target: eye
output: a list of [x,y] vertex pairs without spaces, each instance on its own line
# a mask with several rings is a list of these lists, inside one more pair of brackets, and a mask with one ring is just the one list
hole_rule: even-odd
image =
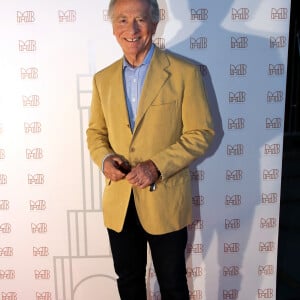
[[137,22],[142,24],[143,23],[145,22],[145,19],[141,17],[140,17],[136,19]]
[[121,24],[125,24],[126,23],[126,19],[120,19],[119,22]]
[[127,23],[127,19],[123,17],[119,17],[121,18],[117,18],[116,21],[117,24],[122,25]]

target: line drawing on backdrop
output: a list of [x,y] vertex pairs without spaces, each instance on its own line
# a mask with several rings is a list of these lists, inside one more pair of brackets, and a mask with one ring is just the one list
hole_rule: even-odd
[[[54,266],[55,288],[56,300],[81,300],[88,296],[91,299],[97,299],[99,294],[108,299],[117,299],[116,279],[108,240],[102,237],[106,237],[106,232],[103,227],[101,198],[103,183],[103,179],[98,168],[92,162],[86,147],[86,137],[85,133],[88,122],[89,116],[90,101],[92,92],[91,87],[92,78],[95,71],[96,62],[95,61],[95,44],[91,41],[87,44],[90,73],[86,74],[77,74],[76,80],[77,92],[77,105],[80,116],[80,135],[81,157],[82,179],[82,210],[67,210],[68,242],[69,256],[54,256]],[[95,228],[99,228],[99,234],[97,239],[94,234],[91,236],[88,232],[94,232]]]

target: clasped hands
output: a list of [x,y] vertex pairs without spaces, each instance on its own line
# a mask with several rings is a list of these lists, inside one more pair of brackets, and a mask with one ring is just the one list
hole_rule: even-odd
[[107,178],[113,181],[118,181],[122,179],[125,179],[131,184],[142,189],[147,187],[151,185],[156,182],[159,176],[158,170],[153,162],[149,160],[139,163],[135,166],[130,169],[128,167],[128,173],[123,170],[121,166],[125,163],[125,168],[130,166],[126,164],[122,158],[117,155],[111,155],[104,160],[103,167],[103,172],[106,177]]

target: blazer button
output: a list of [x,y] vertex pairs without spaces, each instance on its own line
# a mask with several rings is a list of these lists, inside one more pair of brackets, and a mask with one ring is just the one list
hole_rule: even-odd
[[135,152],[135,148],[133,147],[131,147],[130,150],[130,152]]

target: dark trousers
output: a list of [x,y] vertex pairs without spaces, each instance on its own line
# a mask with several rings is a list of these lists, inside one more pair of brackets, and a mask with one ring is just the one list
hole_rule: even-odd
[[153,263],[160,288],[161,300],[189,300],[189,294],[186,276],[185,253],[185,249],[187,241],[187,230],[186,228],[173,232],[161,235],[151,235],[144,231],[139,221],[135,207],[133,197],[131,197],[123,229],[120,234],[108,228],[108,231],[113,258],[115,271],[118,276],[117,280],[119,293],[122,300],[146,300],[146,285],[145,281],[147,258],[147,241],[149,244]]

